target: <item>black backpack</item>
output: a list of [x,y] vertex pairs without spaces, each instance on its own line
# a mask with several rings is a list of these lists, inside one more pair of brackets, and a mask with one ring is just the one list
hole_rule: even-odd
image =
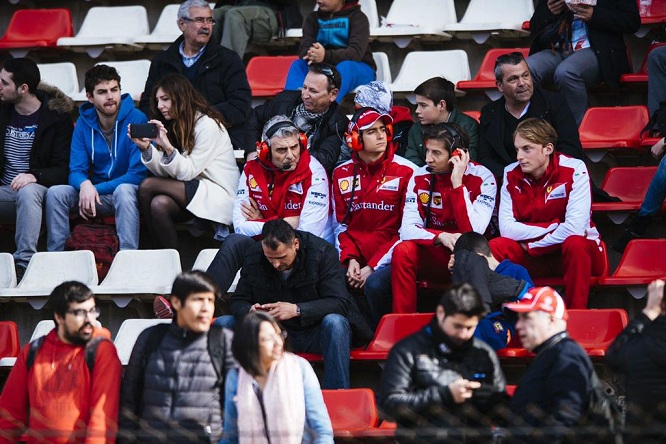
[[592,374],[591,381],[593,387],[590,394],[587,413],[582,420],[580,426],[589,428],[592,434],[587,436],[603,440],[597,441],[592,440],[592,442],[602,442],[614,444],[623,444],[623,440],[622,431],[624,422],[622,410],[617,401],[608,394],[592,367]]
[[[85,361],[91,375],[92,374],[95,362],[97,350],[99,345],[102,341],[108,341],[109,339],[102,337],[94,337],[88,341],[85,347]],[[26,359],[26,367],[28,372],[33,365],[37,354],[44,342],[46,335],[37,338],[30,343],[30,347]]]

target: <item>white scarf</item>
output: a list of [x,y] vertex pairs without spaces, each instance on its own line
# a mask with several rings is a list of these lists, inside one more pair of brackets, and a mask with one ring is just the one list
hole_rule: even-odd
[[253,386],[254,378],[243,369],[239,368],[239,374],[237,392],[238,432],[240,444],[268,444],[267,432],[270,439],[270,444],[301,444],[305,425],[305,405],[303,381],[303,377],[299,361],[295,355],[285,352],[279,361],[274,362],[269,371],[263,391],[263,402],[265,413],[265,423],[260,403]]

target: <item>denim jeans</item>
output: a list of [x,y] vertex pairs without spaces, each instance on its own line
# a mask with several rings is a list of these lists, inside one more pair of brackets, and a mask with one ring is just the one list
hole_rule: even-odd
[[[376,72],[368,64],[358,61],[342,61],[335,66],[341,76],[341,84],[336,102],[340,103],[348,93],[352,92],[357,87],[366,84],[376,79]],[[284,90],[297,90],[302,88],[304,80],[308,72],[308,65],[305,60],[299,59],[292,63],[287,78]]]
[[390,265],[374,271],[366,281],[364,289],[364,294],[370,310],[370,314],[372,318],[373,328],[376,328],[380,320],[383,315],[392,312],[392,298],[391,275],[391,267]]
[[[101,204],[96,204],[97,216],[115,216],[116,228],[119,240],[119,248],[123,250],[138,249],[139,239],[139,214],[137,193],[138,185],[128,184],[120,184],[111,195],[100,195]],[[79,193],[75,188],[69,185],[58,185],[50,188],[47,193],[46,202],[47,246],[48,251],[63,251],[66,240],[70,233],[70,213],[78,213]]]
[[[349,369],[351,345],[351,327],[347,318],[338,314],[330,314],[325,316],[320,324],[304,330],[295,330],[287,329],[287,343],[290,350],[297,353],[315,353],[323,355],[324,375],[321,389],[333,389],[350,388],[350,380]],[[227,315],[218,318],[214,324],[233,329],[236,319],[232,316]]]
[[655,48],[648,56],[648,107],[650,115],[653,115],[654,113],[659,107],[660,102],[666,101],[666,46]]
[[601,82],[601,76],[597,57],[592,48],[584,48],[567,56],[560,52],[545,50],[540,51],[528,57],[526,61],[533,76],[535,85],[542,87],[546,84],[553,84],[559,92],[563,94],[578,125],[580,124],[589,105],[587,89]]
[[13,256],[16,264],[26,267],[36,251],[41,228],[44,200],[48,190],[45,186],[35,183],[31,183],[15,191],[9,186],[0,186],[0,222],[15,223],[15,238],[16,250]]
[[666,156],[663,156],[660,162],[657,170],[650,184],[645,197],[638,214],[640,216],[650,216],[656,214],[661,208],[665,198],[666,198]]
[[245,253],[257,242],[250,237],[240,234],[233,233],[228,235],[222,244],[218,252],[206,271],[214,280],[220,289],[224,292],[230,287],[238,271],[242,267]]

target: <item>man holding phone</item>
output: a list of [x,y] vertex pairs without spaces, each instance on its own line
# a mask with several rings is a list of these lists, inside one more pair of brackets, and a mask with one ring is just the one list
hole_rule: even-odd
[[53,186],[48,191],[46,201],[46,221],[48,236],[47,251],[63,251],[66,240],[70,233],[69,212],[76,212],[86,220],[101,216],[115,216],[120,249],[138,249],[139,239],[139,213],[137,195],[138,185],[148,172],[141,161],[140,150],[125,133],[128,124],[145,124],[148,118],[136,108],[129,94],[121,95],[120,77],[115,68],[104,65],[96,65],[85,73],[85,86],[88,102],[80,106],[80,117],[75,128],[71,146],[69,184]]
[[[397,343],[390,352],[383,374],[378,399],[381,408],[398,423],[397,437],[399,441],[430,442],[441,440],[439,433],[445,429],[452,434],[463,426],[476,428],[480,442],[489,442],[490,428],[483,425],[490,423],[489,419],[508,399],[505,390],[505,379],[494,351],[484,342],[474,337],[474,332],[479,321],[486,313],[481,297],[471,284],[461,284],[447,289],[441,299],[431,322],[418,332]],[[462,438],[450,434],[448,438]]]

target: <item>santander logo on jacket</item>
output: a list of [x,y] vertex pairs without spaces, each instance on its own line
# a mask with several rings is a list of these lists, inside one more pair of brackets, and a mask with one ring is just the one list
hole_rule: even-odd
[[500,235],[522,242],[526,241],[528,252],[534,255],[544,254],[556,250],[568,236],[579,235],[599,242],[599,234],[591,219],[591,192],[589,176],[584,162],[560,153],[554,153],[543,177],[535,180],[523,173],[517,162],[509,165],[505,168],[499,212]]

